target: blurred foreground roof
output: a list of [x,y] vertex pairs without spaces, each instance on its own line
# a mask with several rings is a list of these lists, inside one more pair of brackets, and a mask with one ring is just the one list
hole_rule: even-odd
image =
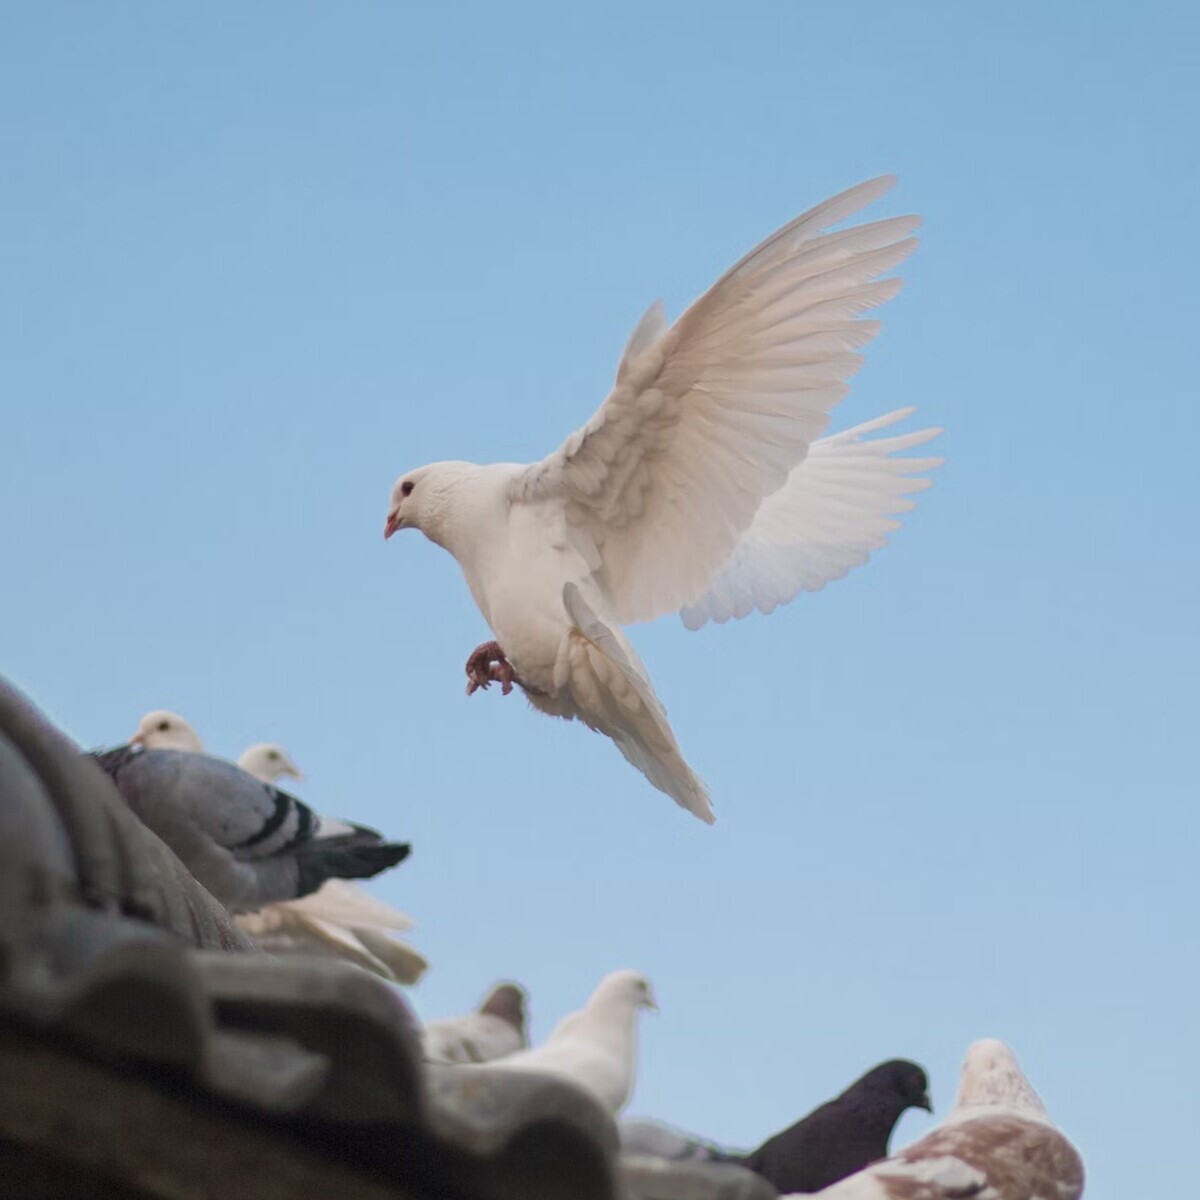
[[760,1178],[737,1167],[618,1157],[614,1123],[586,1093],[558,1079],[477,1068],[434,1067],[422,1061],[415,1019],[396,991],[358,967],[327,959],[274,958],[258,950],[159,839],[134,818],[106,777],[14,689],[0,680],[0,1177],[0,1197],[127,1200],[377,1200],[436,1197],[440,1200],[768,1200],[776,1193]]

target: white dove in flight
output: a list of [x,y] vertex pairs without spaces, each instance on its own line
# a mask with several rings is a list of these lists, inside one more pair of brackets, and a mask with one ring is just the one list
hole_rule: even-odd
[[913,251],[918,217],[904,216],[825,233],[887,191],[895,180],[885,176],[845,191],[781,228],[730,270],[670,327],[657,303],[638,323],[621,358],[614,387],[592,419],[545,460],[535,464],[439,462],[405,473],[393,487],[384,536],[413,527],[454,555],[496,640],[480,646],[467,660],[468,694],[497,680],[506,695],[516,682],[541,712],[583,722],[606,735],[651,782],[704,822],[714,821],[707,788],[685,761],[648,674],[619,625],[679,611],[688,628],[772,609],[847,573],[879,547],[929,479],[916,477],[942,460],[891,456],[937,436],[934,429],[863,441],[863,435],[893,424],[913,412],[905,408],[828,438],[819,438],[879,324],[859,317],[898,293],[900,280],[878,278]]

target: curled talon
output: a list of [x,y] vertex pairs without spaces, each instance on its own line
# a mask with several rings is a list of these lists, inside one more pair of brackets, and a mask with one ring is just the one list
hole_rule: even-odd
[[507,695],[513,690],[515,675],[514,669],[497,642],[493,641],[479,646],[468,658],[465,668],[468,679],[466,692],[468,696],[480,689],[486,690],[492,682],[500,682],[502,686],[502,694]]
[[507,659],[503,659],[498,663],[491,666],[490,681],[501,681],[503,695],[507,695],[513,691],[515,674],[512,666]]

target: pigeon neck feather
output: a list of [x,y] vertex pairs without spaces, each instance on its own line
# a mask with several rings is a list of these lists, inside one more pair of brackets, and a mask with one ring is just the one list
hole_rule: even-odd
[[563,1035],[572,1035],[585,1029],[591,1038],[613,1042],[632,1041],[636,1032],[637,1008],[626,1002],[605,997],[593,998],[585,1008],[569,1014],[552,1030],[548,1040],[553,1040]]
[[417,525],[428,539],[441,546],[461,561],[478,539],[480,527],[494,507],[492,489],[488,484],[496,473],[496,466],[482,466],[465,462],[441,462],[424,469],[418,484],[420,503]]
[[979,1117],[1004,1114],[1052,1125],[1042,1100],[1024,1075],[1008,1047],[994,1038],[975,1043],[969,1050],[964,1065],[954,1109],[947,1120],[955,1122]]

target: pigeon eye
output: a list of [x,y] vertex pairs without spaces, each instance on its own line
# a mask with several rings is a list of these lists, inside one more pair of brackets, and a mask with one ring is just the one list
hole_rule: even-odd
[[167,731],[169,728],[169,722],[164,720],[165,721],[160,722],[157,728],[160,731]]
[[402,483],[401,488],[401,494],[406,497],[412,493],[415,485],[410,479]]

